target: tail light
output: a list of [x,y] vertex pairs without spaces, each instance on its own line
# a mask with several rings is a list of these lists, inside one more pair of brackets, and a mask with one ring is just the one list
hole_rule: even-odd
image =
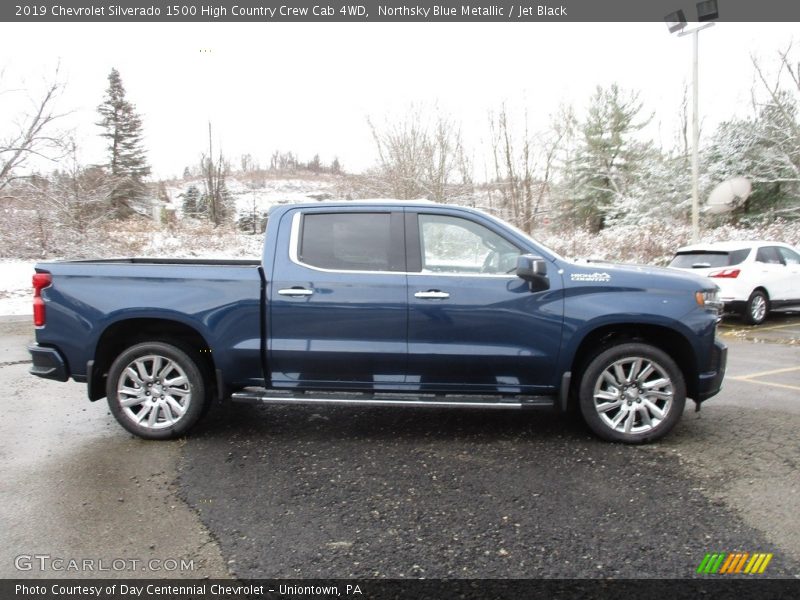
[[740,269],[722,269],[724,270],[717,271],[709,274],[709,277],[716,278],[737,278],[741,271]]
[[34,273],[32,281],[34,289],[33,310],[34,322],[35,326],[40,327],[45,325],[46,318],[45,309],[45,304],[41,294],[41,290],[51,285],[53,276],[49,273]]

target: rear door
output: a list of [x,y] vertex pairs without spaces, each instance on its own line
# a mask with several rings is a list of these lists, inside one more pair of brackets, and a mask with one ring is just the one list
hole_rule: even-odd
[[405,260],[402,213],[386,208],[360,209],[307,209],[290,212],[283,216],[276,247],[283,256],[276,256],[274,271],[268,286],[268,370],[274,386],[365,388],[390,388],[404,382],[407,347],[407,318]]
[[409,338],[408,382],[423,390],[528,393],[551,391],[561,339],[563,300],[561,277],[550,264],[550,290],[532,293],[527,283],[514,274],[517,258],[523,250],[517,243],[505,236],[501,228],[470,213],[458,216],[427,208],[407,210]]

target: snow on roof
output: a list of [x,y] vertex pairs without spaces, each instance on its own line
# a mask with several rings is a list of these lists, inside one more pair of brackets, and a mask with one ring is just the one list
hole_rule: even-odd
[[695,244],[679,248],[677,252],[682,253],[697,251],[731,251],[751,248],[755,246],[782,246],[791,248],[790,245],[778,242],[763,240],[742,240],[738,241],[730,241],[703,243]]

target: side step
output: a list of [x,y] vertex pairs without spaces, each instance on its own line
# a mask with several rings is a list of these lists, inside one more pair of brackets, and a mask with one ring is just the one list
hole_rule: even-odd
[[246,388],[231,395],[231,400],[239,402],[254,402],[285,405],[336,405],[359,406],[396,406],[419,407],[496,409],[519,409],[531,407],[542,408],[554,408],[557,400],[550,396],[498,396],[384,393],[332,392],[302,392],[256,388]]

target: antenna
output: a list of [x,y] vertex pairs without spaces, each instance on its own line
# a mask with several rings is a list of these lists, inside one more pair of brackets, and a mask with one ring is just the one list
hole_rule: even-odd
[[752,188],[750,180],[744,177],[735,177],[722,182],[716,186],[709,195],[707,205],[704,212],[708,214],[722,214],[730,212],[742,205],[749,196],[751,192]]

